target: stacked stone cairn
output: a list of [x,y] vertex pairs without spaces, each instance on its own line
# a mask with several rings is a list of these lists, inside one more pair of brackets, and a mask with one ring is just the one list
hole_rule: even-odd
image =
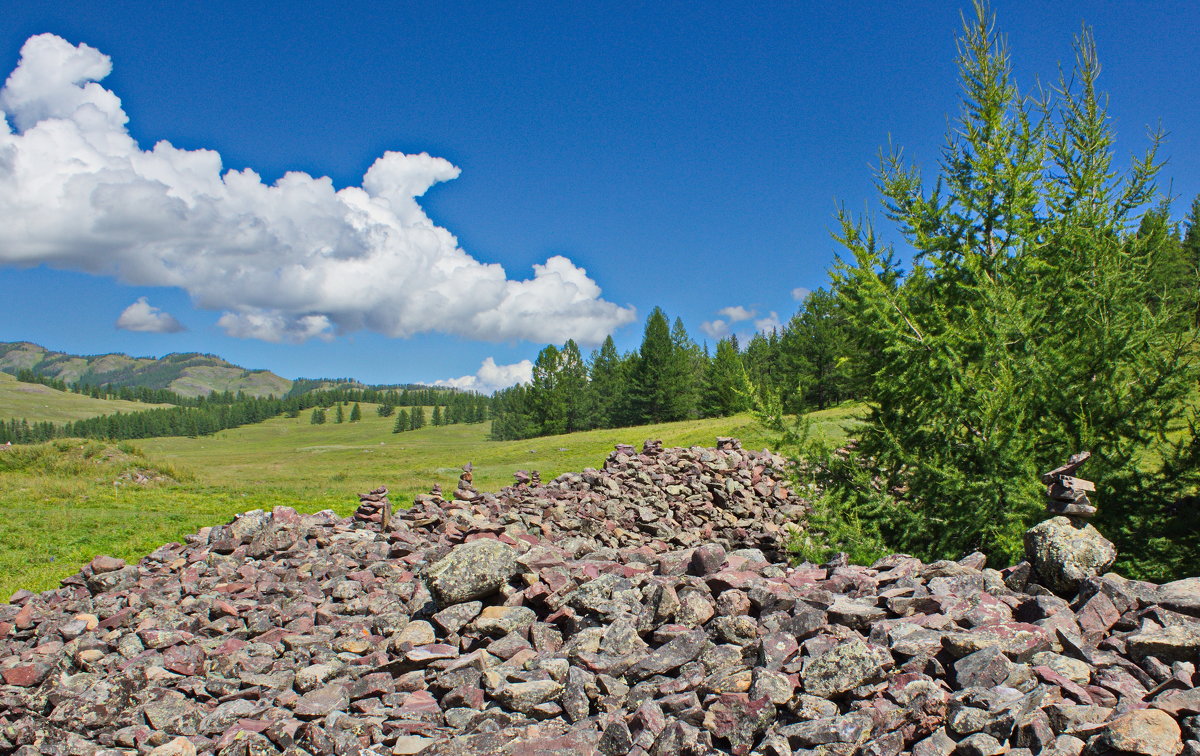
[[1066,464],[1042,475],[1042,482],[1047,485],[1047,512],[1053,515],[1062,515],[1075,518],[1087,519],[1093,516],[1097,511],[1086,494],[1095,491],[1095,484],[1089,481],[1074,477],[1075,471],[1092,456],[1089,450],[1071,456]]
[[[334,754],[750,755],[1200,754],[1200,577],[1157,586],[1108,574],[1089,574],[1055,590],[1028,563],[992,570],[980,554],[931,563],[898,554],[861,567],[838,558],[824,564],[791,565],[769,549],[779,508],[804,506],[781,488],[774,457],[729,446],[719,449],[620,448],[601,469],[450,501],[429,495],[394,516],[387,530],[324,512],[304,516],[287,507],[251,512],[161,547],[135,565],[99,556],[52,592],[18,591],[0,613],[0,754],[295,756]],[[1069,554],[1069,539],[1050,551]]]
[[391,502],[387,499],[388,489],[382,486],[364,494],[358,494],[360,502],[354,514],[354,519],[360,522],[377,525],[385,529],[389,527],[392,514]]

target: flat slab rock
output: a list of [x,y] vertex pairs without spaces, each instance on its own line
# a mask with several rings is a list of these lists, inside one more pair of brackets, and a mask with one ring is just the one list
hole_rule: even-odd
[[135,565],[99,557],[53,592],[16,594],[0,610],[0,754],[311,756],[330,754],[764,754],[1200,754],[1200,579],[1155,586],[1108,575],[1081,577],[1070,592],[1030,583],[1030,565],[991,570],[980,555],[929,564],[898,554],[869,566],[786,564],[778,550],[789,524],[802,526],[806,505],[787,489],[783,460],[726,442],[716,449],[619,448],[603,467],[536,485],[528,474],[514,487],[457,500],[431,495],[394,514],[388,528],[323,512],[304,516],[288,508],[248,513],[158,549]]

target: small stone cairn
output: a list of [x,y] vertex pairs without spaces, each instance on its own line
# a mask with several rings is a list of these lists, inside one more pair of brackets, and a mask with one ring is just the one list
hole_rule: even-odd
[[1093,482],[1074,477],[1075,471],[1091,457],[1091,451],[1083,451],[1070,457],[1067,463],[1042,475],[1042,482],[1047,485],[1047,512],[1053,515],[1063,515],[1074,518],[1089,519],[1098,511],[1087,496],[1087,492],[1095,492],[1095,486]]
[[387,497],[388,489],[382,486],[367,493],[358,494],[360,502],[358,507],[354,514],[354,519],[360,522],[376,524],[385,529],[389,527],[392,513],[391,504]]
[[1071,456],[1065,464],[1042,475],[1041,480],[1047,487],[1047,511],[1052,517],[1027,531],[1024,538],[1026,558],[1043,584],[1059,595],[1074,594],[1085,580],[1104,574],[1116,560],[1116,547],[1086,521],[1098,511],[1086,494],[1095,491],[1095,483],[1073,476],[1077,469],[1092,456],[1090,451],[1084,451]]
[[479,492],[474,488],[472,466],[469,462],[463,466],[456,490],[454,492],[455,499],[465,501],[472,501],[479,497]]

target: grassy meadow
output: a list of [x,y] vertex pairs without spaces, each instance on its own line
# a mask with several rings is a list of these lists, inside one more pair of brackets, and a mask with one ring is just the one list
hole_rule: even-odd
[[0,419],[7,420],[11,418],[62,423],[118,412],[133,412],[158,407],[168,407],[172,405],[142,403],[133,401],[95,399],[84,395],[60,391],[41,384],[20,382],[12,375],[0,371]]
[[[586,432],[508,442],[487,441],[488,424],[442,426],[392,434],[393,418],[377,417],[374,405],[362,404],[363,419],[356,423],[311,425],[308,412],[295,419],[282,417],[205,437],[148,439],[114,445],[91,441],[59,441],[0,452],[0,601],[17,589],[47,590],[99,553],[135,560],[165,542],[176,541],[204,526],[222,523],[241,511],[287,504],[305,512],[329,508],[347,516],[357,504],[356,493],[386,484],[398,506],[437,483],[450,492],[465,462],[472,462],[477,488],[493,491],[511,482],[515,469],[538,470],[546,480],[564,472],[599,466],[616,443],[640,444],[645,438],[661,438],[666,445],[712,445],[717,436],[737,436],[748,449],[769,446],[769,439],[749,415]],[[856,417],[856,407],[848,406],[815,413],[816,431],[834,440],[846,437],[845,425]],[[139,471],[151,480],[141,485],[130,479]]]

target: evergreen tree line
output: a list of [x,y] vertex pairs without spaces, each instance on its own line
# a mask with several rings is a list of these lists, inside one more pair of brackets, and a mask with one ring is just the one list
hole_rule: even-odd
[[808,425],[784,423],[785,406],[768,406],[766,415],[796,446],[822,495],[811,518],[803,555],[818,560],[839,549],[864,562],[896,550],[931,559],[956,558],[978,548],[1003,565],[1023,558],[1022,533],[1045,516],[1040,474],[1064,463],[1070,454],[1087,449],[1094,454],[1079,475],[1097,482],[1095,526],[1118,546],[1121,574],[1163,581],[1193,574],[1200,555],[1200,441],[1195,408],[1200,372],[1200,200],[1193,201],[1182,222],[1173,221],[1170,201],[1157,189],[1160,135],[1130,164],[1116,158],[1105,98],[1096,87],[1100,68],[1093,40],[1086,30],[1076,42],[1076,65],[1052,88],[1023,96],[1013,81],[1008,52],[987,8],[977,3],[975,16],[965,19],[958,63],[964,99],[931,182],[899,152],[882,153],[876,176],[886,220],[896,228],[897,247],[884,242],[869,219],[839,212],[837,237],[847,251],[831,272],[830,305],[856,345],[846,359],[831,364],[845,373],[835,384],[866,400],[868,411],[850,454],[833,452],[808,438]]
[[184,396],[168,389],[139,386],[128,386],[100,385],[83,382],[68,383],[63,380],[43,375],[29,369],[20,369],[14,374],[18,381],[44,385],[60,391],[74,393],[96,399],[133,401],[147,403],[197,407],[209,404],[231,404],[248,398],[243,392],[213,392],[208,395],[195,397]]
[[[298,379],[284,398],[290,400],[304,396],[318,397],[317,402],[328,408],[339,402],[356,402],[373,403],[391,407],[406,406],[427,406],[441,404],[454,407],[455,416],[469,412],[477,414],[476,405],[488,405],[489,396],[447,388],[432,388],[415,384],[397,387],[343,386],[332,388],[316,388],[329,383],[354,383],[348,379],[336,379],[332,381],[316,381],[309,379]],[[98,399],[134,401],[146,403],[198,407],[213,404],[232,404],[250,399],[244,392],[216,391],[197,397],[184,396],[168,389],[137,386],[71,382],[43,375],[31,369],[19,369],[14,374],[18,381],[39,384],[61,391],[74,393]]]
[[637,351],[619,355],[611,336],[584,361],[576,342],[546,346],[537,356],[531,382],[500,391],[493,398],[492,439],[504,440],[565,433],[596,428],[622,427],[706,417],[728,416],[751,408],[756,391],[778,394],[792,412],[807,406],[825,407],[857,396],[865,366],[834,296],[823,290],[809,295],[796,315],[784,328],[753,336],[743,353],[735,336],[720,339],[712,352],[695,344],[678,317],[672,326],[663,310],[655,308],[646,321],[642,343]]
[[[314,414],[313,423],[324,422],[327,408],[334,409],[335,423],[347,420],[343,406],[355,401],[349,413],[351,423],[361,419],[361,410],[358,397],[364,396],[396,402],[432,399],[439,403],[438,424],[449,422],[481,422],[487,419],[489,397],[451,389],[379,392],[372,389],[338,389],[329,391],[316,391],[287,398],[257,398],[223,392],[193,399],[174,395],[188,405],[111,414],[62,424],[14,419],[0,422],[0,443],[36,443],[56,438],[73,437],[118,440],[171,436],[198,436],[259,422],[284,414],[297,418],[302,411],[316,408],[321,419]],[[389,416],[395,410],[395,405],[383,404],[378,411]],[[134,387],[123,398],[134,396],[144,389]]]
[[280,415],[288,409],[288,401],[274,398],[248,398],[234,403],[203,406],[159,408],[133,412],[111,414],[60,424],[13,419],[0,423],[0,442],[27,443],[43,442],[56,438],[86,438],[116,440],[136,439],[167,436],[199,436],[258,422]]

